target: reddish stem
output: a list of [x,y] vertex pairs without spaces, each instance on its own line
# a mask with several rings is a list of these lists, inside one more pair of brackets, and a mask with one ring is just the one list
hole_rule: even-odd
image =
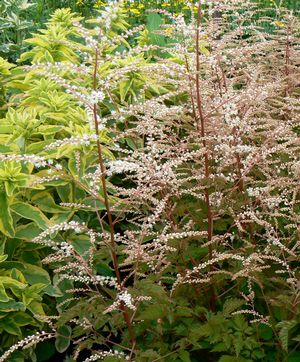
[[[97,145],[98,157],[101,173],[101,181],[104,197],[104,202],[109,224],[110,233],[111,255],[114,269],[119,286],[122,288],[122,281],[120,273],[116,250],[116,244],[115,237],[114,224],[112,215],[109,204],[109,200],[106,181],[105,174],[106,171],[103,158],[103,154],[99,136],[100,136],[97,113],[97,106],[95,103],[93,106],[93,115],[95,128],[95,132],[97,136]],[[135,348],[136,341],[129,314],[127,308],[122,301],[120,307],[129,332],[133,352]],[[98,57],[98,50],[97,48],[95,58],[95,64],[93,76],[93,89],[96,90],[97,88],[97,79]]]
[[[201,23],[202,15],[202,9],[201,0],[199,0],[197,18],[196,41],[196,99],[199,118],[198,116],[197,121],[197,129],[200,133],[202,140],[202,144],[205,151],[204,160],[205,176],[208,181],[210,176],[209,159],[207,147],[207,143],[205,138],[206,134],[205,127],[205,120],[202,103],[202,99],[200,91],[201,82],[200,77],[200,35],[199,28]],[[213,233],[213,215],[210,202],[210,197],[208,187],[205,190],[205,197],[207,208],[208,230],[208,242],[212,241]],[[210,288],[211,292],[211,307],[214,311],[216,303],[216,296],[212,284]],[[209,259],[212,259],[212,247],[210,244],[208,247],[209,255]],[[213,268],[211,265],[210,272]]]

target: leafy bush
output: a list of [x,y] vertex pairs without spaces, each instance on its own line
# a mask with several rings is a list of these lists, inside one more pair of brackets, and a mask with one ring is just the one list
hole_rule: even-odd
[[[114,2],[104,9],[97,18],[84,21],[69,9],[56,10],[45,28],[26,41],[33,47],[21,55],[20,62],[27,65],[14,67],[3,59],[0,64],[2,98],[6,103],[0,123],[0,195],[2,207],[0,211],[1,250],[0,299],[1,361],[39,360],[39,350],[34,348],[39,341],[46,348],[54,338],[56,350],[68,361],[200,361],[295,361],[299,359],[299,105],[299,20],[286,10],[278,9],[277,19],[260,17],[252,2],[235,1],[233,6],[219,1],[206,8],[198,4],[197,17],[186,21],[183,16],[157,10],[148,19],[148,27],[129,28],[127,9]],[[272,32],[265,33],[264,22],[269,22]],[[163,20],[161,12],[170,20]]]
[[12,61],[16,61],[24,51],[28,50],[30,46],[25,40],[29,37],[32,32],[44,27],[44,23],[48,20],[50,14],[52,14],[57,8],[66,7],[76,10],[84,14],[90,15],[93,10],[93,5],[95,5],[93,1],[85,1],[84,7],[74,0],[50,0],[46,1],[38,0],[34,1],[24,0],[2,0],[0,4],[0,27],[1,35],[0,56],[4,57]]

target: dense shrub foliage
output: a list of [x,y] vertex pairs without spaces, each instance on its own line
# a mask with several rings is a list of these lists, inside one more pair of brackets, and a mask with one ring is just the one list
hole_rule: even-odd
[[0,340],[1,361],[99,361],[221,361],[278,361],[297,362],[300,358],[299,214],[300,134],[300,21],[293,13],[279,6],[265,12],[250,0],[184,2],[186,15],[163,6],[146,14],[146,25],[132,26],[128,2],[111,2],[90,19],[65,8],[56,10],[43,28],[27,37],[28,48],[22,49],[18,60],[0,58]]
[[[61,8],[70,8],[73,12],[77,12],[86,17],[94,16],[112,1],[110,0],[9,0],[1,0],[0,5],[0,55],[11,61],[16,61],[24,51],[26,51],[30,46],[26,41],[32,32],[36,31],[45,27],[45,23],[56,9]],[[128,21],[131,25],[138,25],[147,21],[148,10],[159,8],[169,11],[176,15],[183,14],[188,17],[191,11],[190,7],[186,5],[186,0],[124,0],[123,3],[124,8],[127,13]],[[297,0],[261,0],[259,6],[270,9],[269,16],[275,16],[274,9],[274,5],[285,6],[294,11],[300,10],[300,2]],[[194,9],[196,12],[196,5]]]

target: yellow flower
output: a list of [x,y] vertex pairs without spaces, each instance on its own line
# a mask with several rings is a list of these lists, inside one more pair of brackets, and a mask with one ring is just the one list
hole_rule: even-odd
[[171,35],[173,32],[173,28],[171,27],[167,27],[169,28],[165,28],[164,32],[168,35]]
[[275,23],[274,24],[278,27],[284,27],[284,23],[278,20],[277,20],[273,22]]
[[131,11],[129,12],[131,12],[138,15],[140,14],[140,11],[138,9],[134,8],[129,10]]
[[99,0],[94,4],[94,8],[99,8],[105,5],[105,3],[103,1]]

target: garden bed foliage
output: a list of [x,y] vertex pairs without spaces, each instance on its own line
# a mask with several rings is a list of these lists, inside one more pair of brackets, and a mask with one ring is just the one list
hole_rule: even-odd
[[95,10],[95,17],[86,17],[67,8],[56,9],[43,28],[26,37],[18,59],[0,57],[0,340],[1,361],[100,361],[173,362],[217,361],[221,362],[274,361],[297,362],[300,358],[300,317],[299,252],[300,213],[299,179],[300,175],[300,51],[300,20],[293,12],[278,6],[266,12],[250,0],[185,2],[186,14],[169,11],[164,6],[145,13],[145,21],[132,25],[128,4],[112,2]]

